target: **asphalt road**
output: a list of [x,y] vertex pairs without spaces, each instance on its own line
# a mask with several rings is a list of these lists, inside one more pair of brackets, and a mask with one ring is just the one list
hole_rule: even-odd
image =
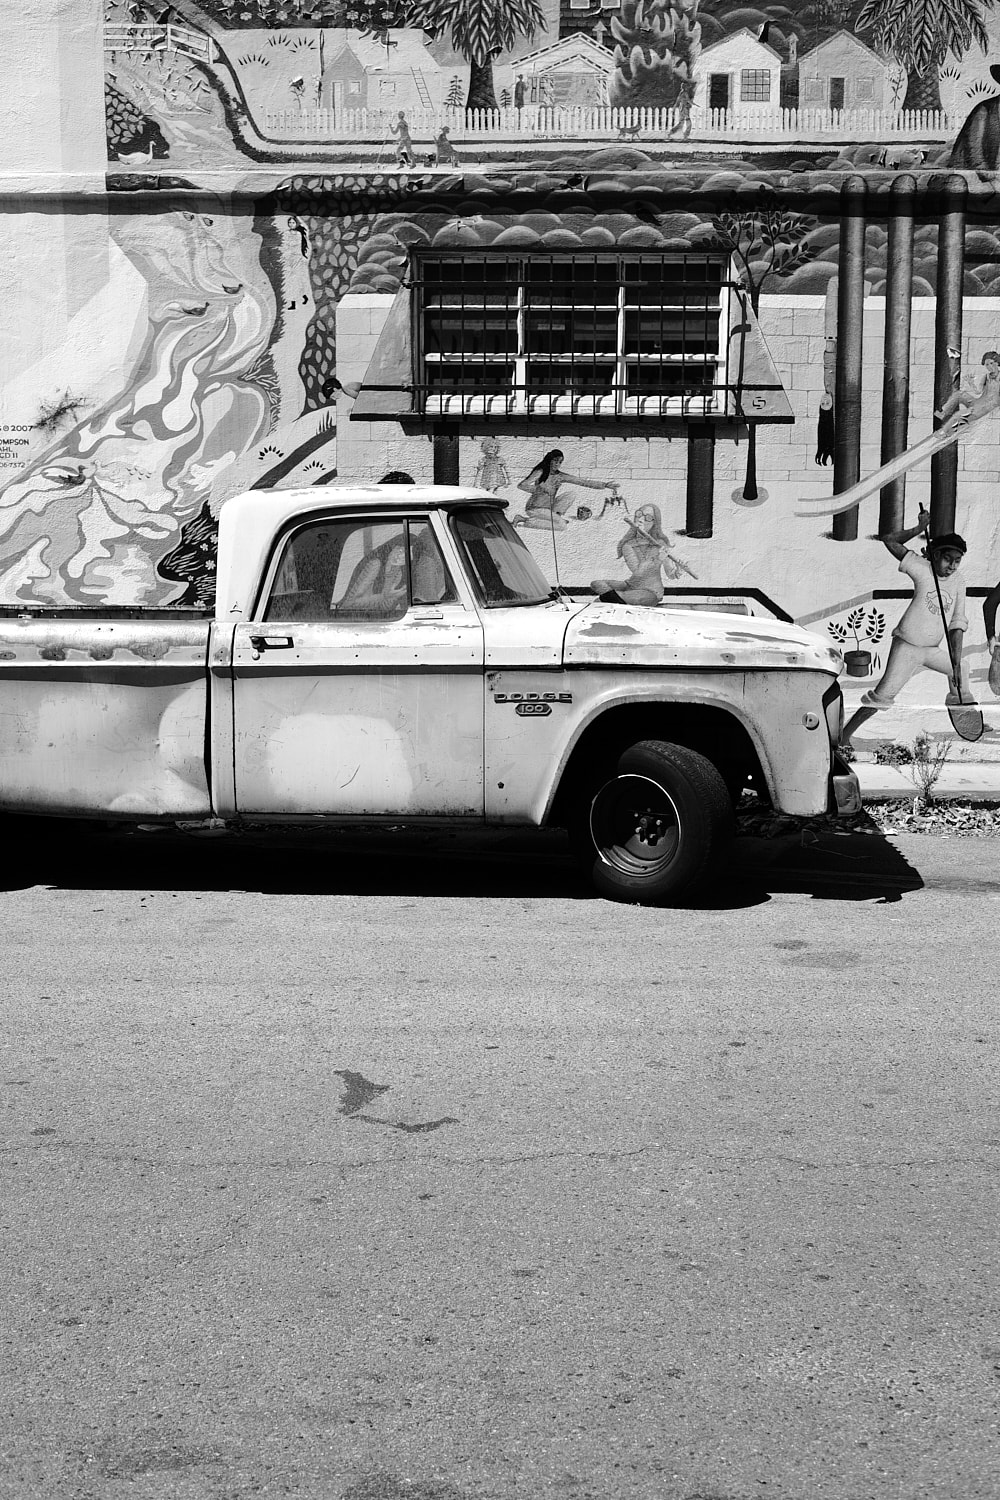
[[1000,840],[834,837],[741,843],[723,884],[697,908],[659,912],[601,902],[578,881],[559,838],[338,840],[332,847],[162,835],[51,843],[11,834],[3,893],[3,1305],[0,1323],[0,1494],[13,1497],[308,1497],[314,1500],[904,1500],[997,1495],[1000,1308],[996,1245],[998,1156],[996,931],[1000,910]]

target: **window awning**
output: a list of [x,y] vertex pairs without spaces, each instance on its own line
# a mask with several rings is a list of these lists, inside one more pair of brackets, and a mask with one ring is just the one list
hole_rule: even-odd
[[748,297],[744,293],[730,292],[729,348],[729,385],[727,389],[726,418],[772,424],[794,422],[794,415],[776,366]]
[[[411,292],[405,288],[396,294],[360,387],[350,418],[355,421],[449,421],[475,416],[486,421],[542,421],[552,424],[571,417],[590,416],[594,422],[665,420],[658,403],[620,414],[585,408],[583,403],[551,403],[549,410],[534,406],[529,414],[508,411],[505,400],[491,397],[466,411],[460,397],[455,397],[454,410],[424,414],[414,374]],[[793,423],[794,415],[777,368],[747,296],[731,290],[728,340],[727,383],[719,388],[715,410],[704,410],[700,400],[696,409],[676,413],[677,421],[718,422]]]

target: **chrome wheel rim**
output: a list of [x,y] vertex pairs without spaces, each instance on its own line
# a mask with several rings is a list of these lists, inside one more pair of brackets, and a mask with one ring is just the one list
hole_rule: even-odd
[[680,816],[675,802],[663,786],[651,778],[636,774],[625,774],[607,783],[597,794],[591,806],[590,829],[595,849],[602,862],[619,873],[633,877],[652,879],[662,874],[675,860],[682,840]]

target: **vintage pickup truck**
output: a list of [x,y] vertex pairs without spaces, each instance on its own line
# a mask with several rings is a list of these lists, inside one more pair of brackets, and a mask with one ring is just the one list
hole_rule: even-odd
[[0,617],[0,808],[8,812],[153,822],[220,820],[237,825],[302,822],[564,826],[605,896],[642,903],[666,903],[688,893],[717,867],[732,831],[734,801],[747,787],[789,815],[855,810],[860,804],[856,778],[834,754],[841,723],[840,657],[815,635],[774,620],[665,607],[634,607],[553,591],[496,497],[468,488],[392,486],[254,492],[229,500],[220,513],[215,611],[5,608]]

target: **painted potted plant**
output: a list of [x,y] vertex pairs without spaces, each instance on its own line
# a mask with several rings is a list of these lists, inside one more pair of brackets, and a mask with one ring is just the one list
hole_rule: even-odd
[[849,613],[845,622],[833,621],[828,624],[829,632],[838,645],[844,645],[849,638],[854,637],[855,648],[842,652],[847,675],[855,677],[868,677],[872,668],[872,651],[865,648],[868,643],[873,646],[879,645],[884,635],[886,624],[884,615],[874,608],[867,612],[861,605]]

